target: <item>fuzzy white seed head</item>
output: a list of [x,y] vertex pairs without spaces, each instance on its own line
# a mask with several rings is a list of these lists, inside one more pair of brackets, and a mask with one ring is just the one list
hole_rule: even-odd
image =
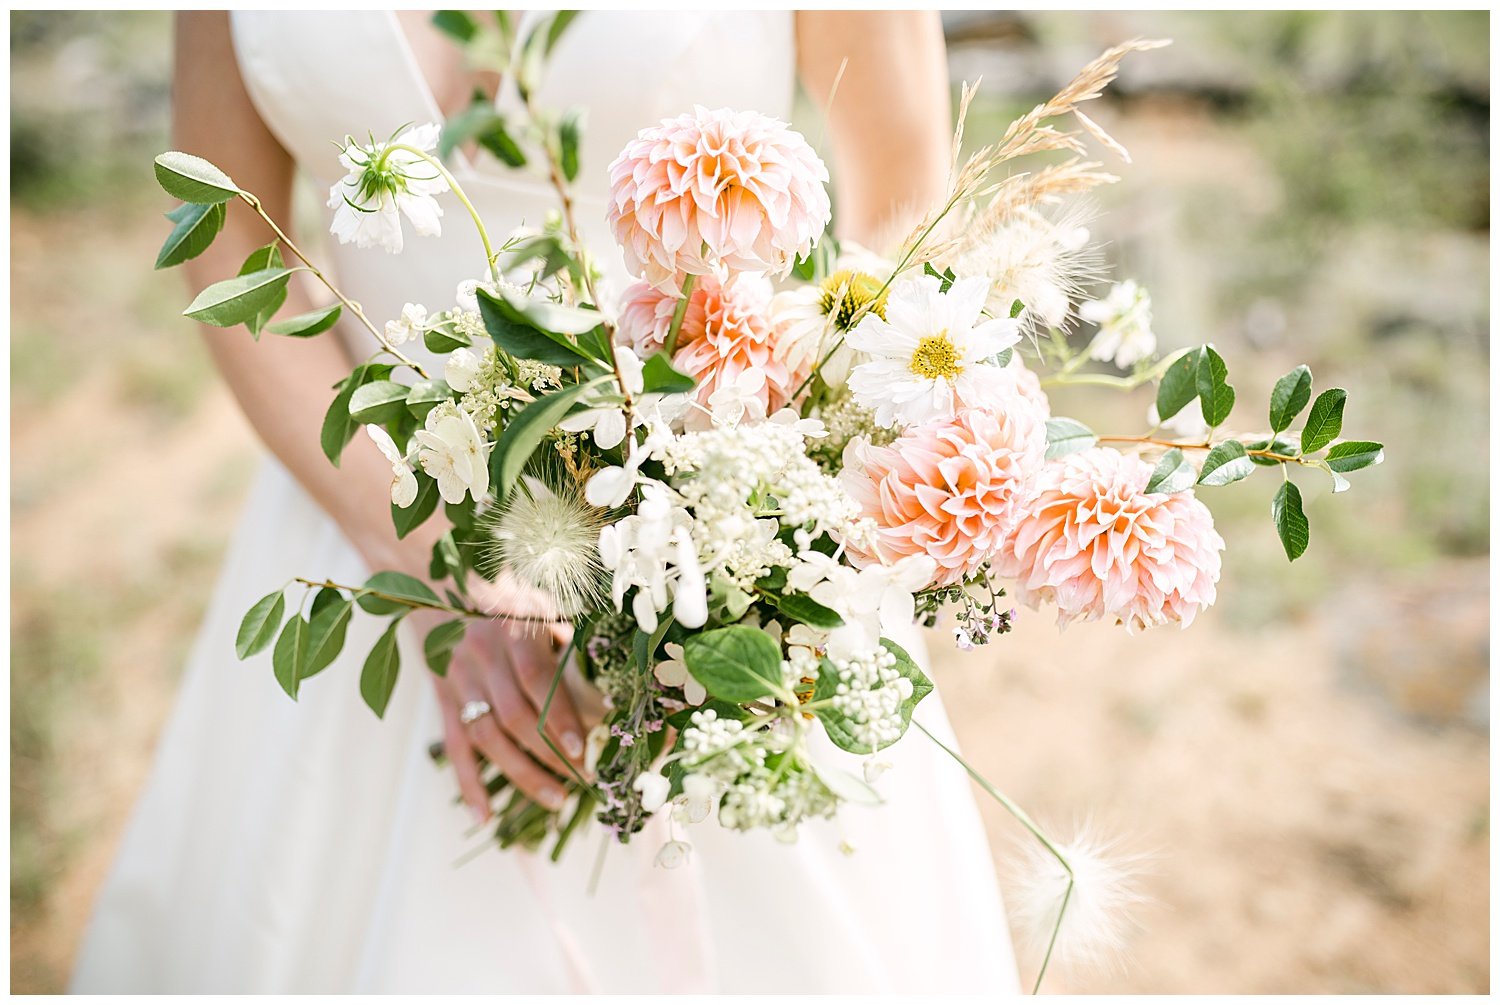
[[1070,842],[1054,842],[1071,867],[1074,882],[1059,929],[1058,918],[1068,887],[1068,875],[1061,863],[1040,843],[1028,837],[1020,849],[1007,891],[1007,910],[1020,935],[1024,950],[1040,963],[1056,928],[1058,938],[1049,964],[1074,969],[1107,971],[1116,969],[1136,928],[1133,911],[1146,900],[1137,885],[1147,857],[1121,852],[1118,841],[1099,838],[1086,824]]
[[588,504],[577,490],[554,491],[536,478],[526,477],[516,486],[508,500],[485,516],[491,544],[482,558],[490,571],[506,570],[522,582],[550,596],[561,615],[570,619],[604,603],[604,572],[598,552],[599,533],[604,523],[604,513]]

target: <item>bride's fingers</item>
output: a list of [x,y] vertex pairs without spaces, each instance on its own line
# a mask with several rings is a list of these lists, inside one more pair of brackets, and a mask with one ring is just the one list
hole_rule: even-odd
[[[547,707],[547,716],[544,726],[546,733],[576,767],[582,767],[585,730],[567,687],[560,683],[553,689],[562,653],[554,651],[549,637],[521,629],[512,628],[505,633],[508,638],[508,655],[522,689],[539,716],[543,706]],[[547,706],[548,692],[552,692],[551,705]]]
[[481,777],[476,759],[468,737],[459,718],[459,706],[450,692],[441,694],[439,702],[442,710],[444,735],[444,750],[456,774],[460,793],[463,800],[470,808],[479,823],[484,823],[490,816],[489,798]]
[[567,766],[550,748],[539,732],[537,711],[518,685],[517,676],[518,670],[504,635],[497,631],[485,656],[485,666],[480,675],[495,717],[504,731],[521,747],[560,777],[567,778],[571,773]]
[[510,782],[531,799],[549,809],[560,809],[564,800],[564,793],[560,783],[513,742],[501,729],[492,714],[476,720],[468,729],[473,741]]

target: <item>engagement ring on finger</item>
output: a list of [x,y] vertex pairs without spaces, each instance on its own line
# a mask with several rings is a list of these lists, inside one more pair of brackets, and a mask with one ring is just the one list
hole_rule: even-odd
[[460,709],[460,722],[467,727],[479,719],[491,713],[492,707],[488,702],[481,700],[472,700],[465,703]]

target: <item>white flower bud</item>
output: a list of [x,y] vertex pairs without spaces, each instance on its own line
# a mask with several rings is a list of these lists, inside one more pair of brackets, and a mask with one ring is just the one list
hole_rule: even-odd
[[673,840],[664,844],[655,859],[656,865],[668,869],[675,869],[686,863],[692,847],[685,842]]

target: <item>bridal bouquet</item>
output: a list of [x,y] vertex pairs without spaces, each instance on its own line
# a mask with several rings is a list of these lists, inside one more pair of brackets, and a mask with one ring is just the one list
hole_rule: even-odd
[[[513,790],[495,825],[499,844],[563,843],[590,817],[625,842],[654,814],[795,838],[801,822],[835,815],[845,803],[879,804],[880,753],[902,740],[933,683],[887,630],[945,619],[960,648],[995,641],[1017,615],[1004,598],[1055,610],[1060,621],[1107,619],[1131,631],[1189,622],[1214,601],[1224,543],[1200,494],[1273,470],[1272,522],[1290,560],[1309,546],[1296,469],[1318,469],[1342,492],[1346,474],[1381,461],[1380,444],[1340,439],[1346,392],[1314,389],[1305,365],[1276,381],[1266,407],[1228,427],[1238,397],[1220,352],[1209,344],[1158,356],[1147,291],[1127,281],[1090,300],[1100,261],[1065,200],[1114,179],[1084,157],[1086,134],[1117,154],[1124,151],[1078,108],[1109,84],[1123,55],[1159,43],[1133,42],[1109,51],[994,141],[961,160],[965,90],[949,190],[905,240],[885,254],[833,241],[827,171],[813,148],[788,125],[752,111],[694,109],[643,130],[608,167],[608,222],[635,282],[611,292],[579,238],[570,184],[579,176],[579,118],[534,108],[535,74],[567,17],[555,17],[524,39],[513,66],[529,116],[508,122],[482,99],[447,126],[408,127],[386,141],[343,141],[344,176],[328,196],[338,239],[399,253],[404,229],[436,235],[446,192],[471,212],[487,252],[486,268],[436,311],[415,303],[378,326],[313,267],[268,217],[275,238],[234,277],[206,288],[184,313],[203,322],[298,338],[324,334],[347,314],[382,347],[339,384],[320,436],[332,463],[361,429],[390,460],[391,513],[398,536],[435,517],[447,522],[430,567],[445,595],[406,575],[381,571],[359,586],[308,579],[300,602],[277,589],[247,613],[236,644],[242,658],[272,647],[275,677],[290,696],[339,653],[354,606],[391,623],[365,662],[359,690],[377,716],[385,710],[400,666],[395,630],[411,610],[434,609],[453,615],[424,638],[427,668],[442,675],[475,609],[469,584],[505,573],[546,597],[574,634],[552,688],[573,659],[606,707],[564,813],[552,814]],[[515,168],[537,167],[557,190],[559,213],[543,226],[494,243],[443,159],[457,145],[473,141]],[[156,159],[159,182],[183,203],[157,265],[178,264],[208,247],[232,198],[260,205],[213,164],[176,151]],[[1147,431],[1107,436],[1050,411],[1047,386],[1157,387]],[[327,283],[336,302],[304,316],[272,321],[298,268]],[[491,30],[448,11],[438,21],[472,48]],[[1070,883],[1068,857],[987,785],[1055,855]],[[403,352],[413,339],[443,361],[431,369]],[[1025,172],[999,169],[1049,151],[1061,154]],[[670,866],[689,850],[673,839],[659,859]],[[827,757],[819,732],[850,757]]]

